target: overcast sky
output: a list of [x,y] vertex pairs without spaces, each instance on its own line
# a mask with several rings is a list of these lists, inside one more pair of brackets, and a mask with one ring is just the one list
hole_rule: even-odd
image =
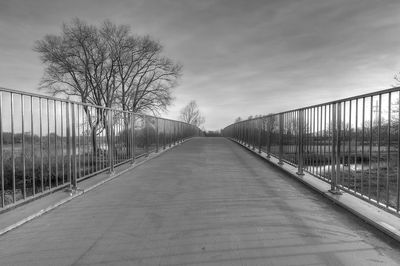
[[151,35],[164,45],[166,55],[184,64],[183,76],[174,92],[175,102],[166,116],[176,119],[181,108],[191,100],[196,100],[206,118],[205,128],[209,130],[219,129],[233,122],[236,117],[277,112],[387,88],[395,84],[393,77],[400,69],[400,0],[158,0],[11,0],[0,0],[0,87],[36,92],[44,69],[37,54],[32,49],[35,41],[50,33],[56,34],[60,32],[62,23],[77,17],[93,24],[99,24],[106,18],[116,23],[130,25],[133,33]]

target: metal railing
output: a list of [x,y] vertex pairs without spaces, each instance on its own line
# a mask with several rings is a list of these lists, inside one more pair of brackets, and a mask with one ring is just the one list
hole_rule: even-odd
[[268,157],[273,156],[279,159],[279,164],[288,163],[298,168],[297,174],[302,176],[305,171],[331,184],[331,192],[338,193],[345,191],[379,206],[388,211],[399,214],[400,204],[399,194],[400,186],[400,121],[399,117],[400,103],[400,87],[391,89],[284,112],[265,116],[232,124],[222,130],[223,136],[231,138],[259,152],[265,152]]
[[138,158],[171,146],[191,137],[201,134],[200,130],[192,125],[177,121],[92,105],[7,89],[0,88],[0,212],[21,202],[34,198],[64,187],[76,188],[79,181],[104,171],[114,172],[114,167],[124,163],[132,163]]

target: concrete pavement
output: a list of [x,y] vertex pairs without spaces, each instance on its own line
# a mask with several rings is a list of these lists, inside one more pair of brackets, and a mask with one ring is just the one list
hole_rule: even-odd
[[397,243],[286,175],[278,171],[229,140],[218,138],[196,138],[160,156],[68,203],[0,237],[0,265],[400,265],[400,248]]

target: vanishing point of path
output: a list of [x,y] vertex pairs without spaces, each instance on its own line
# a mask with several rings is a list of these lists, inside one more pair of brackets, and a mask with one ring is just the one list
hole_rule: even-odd
[[358,219],[279,171],[231,141],[221,138],[195,138],[70,202],[0,237],[0,265],[244,265],[400,265],[400,249],[399,244],[384,236]]

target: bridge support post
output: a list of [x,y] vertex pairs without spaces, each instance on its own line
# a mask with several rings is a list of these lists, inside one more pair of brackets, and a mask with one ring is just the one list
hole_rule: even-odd
[[243,122],[242,128],[243,132],[243,142],[242,142],[246,147],[247,145],[247,129],[246,125],[247,127],[247,122]]
[[145,157],[148,157],[149,155],[149,123],[148,119],[149,119],[147,115],[144,115],[144,119],[145,133],[145,155],[146,153]]
[[263,122],[263,118],[259,118],[258,121],[258,153],[261,153],[262,137],[263,128],[264,124]]
[[165,151],[166,147],[166,122],[167,121],[163,120],[163,148]]
[[131,138],[132,142],[131,149],[131,163],[134,164],[135,162],[135,153],[136,149],[135,130],[135,114],[132,113],[131,116]]
[[[66,150],[67,156],[67,170],[66,168],[67,176],[67,182],[70,182],[70,188],[72,192],[72,180],[71,175],[72,177],[71,168],[71,157],[72,153],[71,150],[71,133],[70,118],[71,120],[70,113],[70,103],[66,102],[65,106],[66,126],[66,144],[67,152]],[[42,113],[41,109],[39,111],[39,112],[42,117]],[[43,190],[43,181],[42,183],[42,192]],[[65,182],[64,177],[63,178],[63,182]],[[39,108],[42,108],[40,104]],[[41,127],[40,125],[40,129],[41,131]]]
[[70,103],[71,111],[72,134],[71,138],[72,146],[72,154],[71,158],[72,162],[71,164],[72,168],[71,181],[71,187],[70,187],[72,191],[76,191],[77,189],[77,177],[76,150],[76,133],[75,114],[75,105],[74,103]]
[[284,116],[281,112],[281,114],[279,114],[279,160],[278,164],[281,165],[283,164],[283,142],[284,120]]
[[237,132],[238,140],[241,144],[242,141],[242,137],[241,130],[241,125],[242,124],[238,123],[236,128]]
[[159,123],[158,118],[155,118],[156,124],[156,153],[160,152],[159,151]]
[[257,130],[257,120],[255,119],[251,121],[252,133],[252,143],[253,147],[252,150],[255,150],[256,146]]
[[247,121],[246,121],[244,122],[243,123],[243,136],[244,134],[243,144],[246,146],[248,146],[248,132]]
[[173,145],[176,145],[176,134],[177,136],[176,129],[176,122],[173,122]]
[[169,147],[172,147],[173,138],[172,121],[168,121],[169,127],[168,125],[169,139]]
[[333,194],[341,194],[340,190],[337,184],[339,178],[340,172],[340,142],[341,120],[341,107],[340,103],[334,103],[330,106],[332,106],[331,116],[332,126],[331,124],[332,132],[332,142],[331,165],[331,188],[329,191]]
[[304,129],[304,110],[299,110],[298,113],[298,168],[297,175],[301,175],[300,176],[304,175],[303,169],[304,163],[303,154],[304,156],[304,147],[303,143]]
[[268,136],[267,143],[267,158],[271,158],[271,142],[272,128],[273,124],[272,126],[272,116],[268,116],[267,119],[267,129],[268,133],[267,138]]
[[245,122],[244,123],[245,138],[244,143],[247,147],[248,145],[248,139],[249,141],[248,137],[249,133],[248,130],[249,132],[248,127],[248,123],[247,121]]
[[239,135],[239,139],[240,143],[244,144],[243,143],[243,137],[244,139],[243,133],[243,129],[242,122],[240,122],[240,124],[238,126]]
[[245,144],[246,135],[245,126],[245,122],[241,122],[241,143],[244,144]]
[[252,122],[248,121],[247,122],[248,137],[247,139],[248,147],[251,148],[252,136],[251,123]]
[[108,128],[108,142],[109,168],[110,175],[113,175],[114,173],[114,143],[113,132],[114,134],[113,125],[113,112],[110,108],[108,111],[108,121],[109,119]]

